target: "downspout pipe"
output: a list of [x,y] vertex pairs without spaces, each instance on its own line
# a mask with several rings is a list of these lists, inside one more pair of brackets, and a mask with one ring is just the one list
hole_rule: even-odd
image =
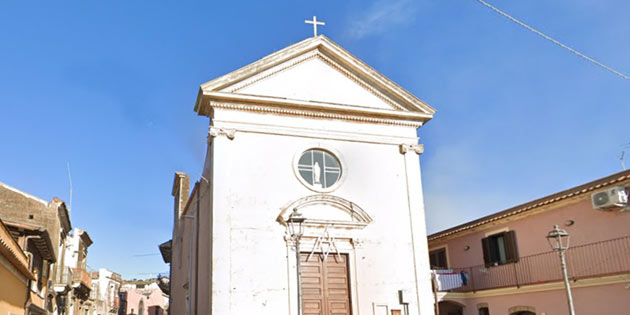
[[191,231],[190,240],[189,257],[189,271],[188,288],[189,292],[187,304],[188,312],[189,315],[192,314],[192,308],[190,291],[192,288],[191,286],[193,265],[192,264],[193,242],[194,240],[193,235],[194,237],[194,232],[195,226],[197,219],[195,216],[188,215],[184,215],[183,218],[187,219],[191,219],[193,220],[193,224],[192,225],[193,231]]
[[[34,238],[38,236],[34,236],[30,235],[32,236],[26,236],[24,240],[24,250],[23,250],[25,254],[28,258],[29,264],[29,271],[33,272],[32,271],[33,263],[33,257],[32,253],[27,250],[27,246],[29,238]],[[32,281],[34,280],[28,279],[27,280],[26,295],[26,299],[24,307],[26,311],[28,309],[31,303],[31,294]]]
[[193,314],[197,314],[198,310],[198,282],[199,276],[198,271],[199,261],[198,257],[199,251],[199,222],[198,217],[199,219],[200,205],[200,199],[201,183],[197,182],[198,186],[197,193],[197,207],[195,223],[196,227],[195,232],[195,286],[195,306],[194,304],[195,313]]

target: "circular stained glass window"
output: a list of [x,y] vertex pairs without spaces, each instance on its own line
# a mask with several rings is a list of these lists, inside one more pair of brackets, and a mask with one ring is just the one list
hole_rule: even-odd
[[339,160],[333,155],[327,151],[316,149],[312,149],[303,152],[298,162],[298,170],[299,174],[307,183],[316,188],[327,188],[332,186],[340,180],[341,172],[341,168]]

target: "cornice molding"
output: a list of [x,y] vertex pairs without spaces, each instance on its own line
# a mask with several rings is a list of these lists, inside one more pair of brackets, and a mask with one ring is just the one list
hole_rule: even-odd
[[294,209],[298,209],[307,208],[313,206],[323,205],[332,207],[340,211],[347,213],[352,219],[351,221],[329,220],[323,219],[306,219],[304,226],[310,230],[318,230],[329,227],[333,230],[338,229],[344,230],[353,229],[362,229],[374,221],[370,215],[358,205],[345,199],[334,195],[319,194],[307,196],[294,201],[282,208],[276,220],[282,225],[287,226],[288,219]]
[[314,50],[300,56],[296,58],[291,60],[285,61],[285,63],[275,67],[273,67],[255,75],[236,84],[223,91],[223,92],[227,92],[234,93],[247,87],[264,80],[304,62],[316,57],[318,54],[318,50]]
[[236,122],[229,120],[212,119],[212,125],[219,128],[229,129],[233,129],[238,133],[251,133],[294,137],[309,138],[321,140],[332,140],[391,145],[398,148],[401,142],[406,143],[418,142],[418,137],[404,136],[394,135],[383,132],[378,134],[352,129],[352,131],[333,129],[328,128],[324,129],[308,127],[301,125],[287,125],[269,124],[254,122]]
[[255,105],[249,104],[239,103],[217,102],[211,101],[208,107],[215,108],[239,111],[245,111],[259,113],[268,113],[291,116],[297,116],[310,118],[331,119],[343,120],[357,122],[393,125],[417,128],[422,126],[422,121],[412,121],[400,119],[384,118],[378,118],[348,113],[347,114],[341,113],[325,112],[313,110],[298,109],[270,106]]

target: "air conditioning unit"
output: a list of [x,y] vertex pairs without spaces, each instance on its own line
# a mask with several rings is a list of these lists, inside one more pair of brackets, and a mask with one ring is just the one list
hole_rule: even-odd
[[628,206],[628,194],[625,188],[623,187],[616,186],[603,191],[592,194],[591,196],[593,208],[597,210],[607,210],[613,207],[624,207]]

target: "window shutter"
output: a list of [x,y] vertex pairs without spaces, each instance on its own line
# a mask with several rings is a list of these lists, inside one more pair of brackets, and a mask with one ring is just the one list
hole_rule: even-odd
[[431,251],[430,254],[430,265],[431,269],[432,269],[437,266],[438,262],[437,261],[437,253],[435,251]]
[[482,245],[484,262],[486,267],[488,267],[492,265],[491,261],[490,252],[490,239],[488,238],[484,238],[480,241],[482,241]]
[[438,252],[438,257],[439,267],[444,268],[444,269],[448,268],[447,264],[446,251],[447,250],[443,249]]
[[447,268],[447,264],[446,249],[444,248],[440,248],[442,249],[434,250],[429,252],[430,258],[430,264],[432,269],[445,269]]
[[519,258],[516,238],[515,231],[512,230],[505,233],[504,236],[506,256],[506,262],[509,263],[514,263],[518,262]]

